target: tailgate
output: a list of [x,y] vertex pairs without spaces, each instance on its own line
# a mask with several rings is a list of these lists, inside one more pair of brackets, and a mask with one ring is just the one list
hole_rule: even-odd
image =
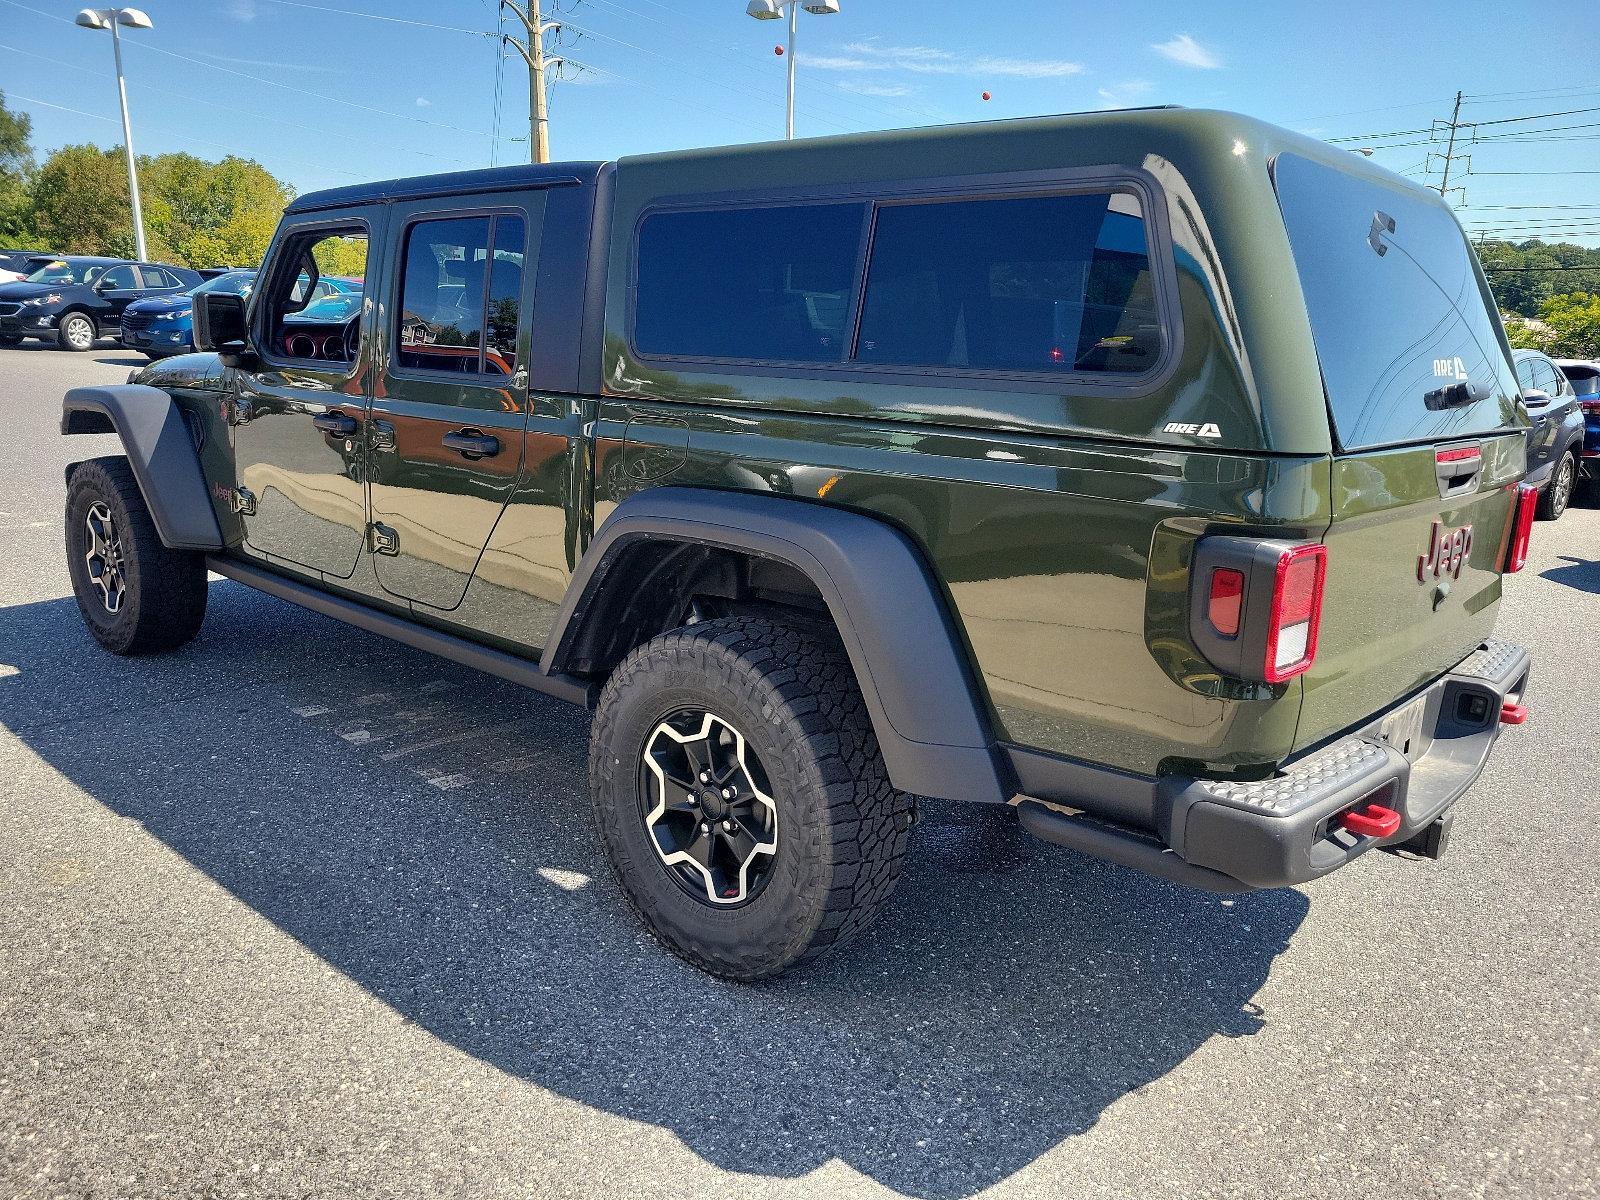
[[1343,169],[1285,152],[1274,161],[1273,174],[1322,370],[1334,445],[1326,580],[1318,655],[1306,677],[1297,746],[1304,747],[1359,723],[1434,679],[1470,654],[1493,630],[1517,482],[1526,471],[1526,419],[1513,366],[1486,283],[1457,220],[1438,196],[1403,179]]
[[[1514,485],[1524,472],[1525,441],[1521,433],[1431,446],[1378,450],[1337,458],[1332,466],[1335,519],[1325,539],[1329,552],[1317,660],[1304,679],[1304,698],[1296,746],[1300,749],[1356,724],[1446,672],[1490,636],[1494,626],[1516,492]],[[1480,464],[1477,478],[1444,497],[1451,467]]]

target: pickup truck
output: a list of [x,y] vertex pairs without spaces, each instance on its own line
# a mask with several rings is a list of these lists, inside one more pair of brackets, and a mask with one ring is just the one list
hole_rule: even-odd
[[[665,946],[706,970],[746,981],[772,975],[855,935],[881,907],[898,877],[920,796],[995,806],[1039,838],[1183,884],[1222,892],[1306,884],[1380,848],[1436,858],[1500,731],[1525,720],[1530,657],[1494,635],[1503,575],[1524,563],[1537,494],[1524,484],[1529,422],[1503,331],[1473,250],[1438,195],[1347,152],[1232,113],[1144,109],[388,180],[305,195],[288,207],[251,296],[196,295],[196,353],[144,367],[124,386],[73,389],[64,400],[63,433],[119,432],[126,453],[72,466],[65,527],[76,596],[91,635],[119,655],[172,649],[201,630],[210,572],[593,710],[589,800],[623,896]],[[325,320],[305,311],[303,280],[358,273],[361,297]]]

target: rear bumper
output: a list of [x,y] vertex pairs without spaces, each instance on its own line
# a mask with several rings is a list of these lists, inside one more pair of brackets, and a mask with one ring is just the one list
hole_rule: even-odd
[[[1242,891],[1299,884],[1327,874],[1376,846],[1397,846],[1429,830],[1476,781],[1499,734],[1503,706],[1523,701],[1532,664],[1524,649],[1491,640],[1427,688],[1353,732],[1285,766],[1267,781],[1245,782],[1168,776],[1156,783],[1154,812],[1159,838],[1085,818],[1082,813],[1025,797],[1018,804],[1023,827],[1041,838],[1213,891]],[[1345,812],[1376,803],[1400,813],[1400,827],[1388,837],[1361,836],[1339,826]]]

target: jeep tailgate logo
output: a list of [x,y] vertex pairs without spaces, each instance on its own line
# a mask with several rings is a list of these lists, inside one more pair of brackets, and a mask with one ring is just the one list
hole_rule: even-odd
[[1449,529],[1437,518],[1433,520],[1428,553],[1418,559],[1417,576],[1419,582],[1424,582],[1430,572],[1435,579],[1446,574],[1458,580],[1472,545],[1472,527],[1470,523],[1454,530]]

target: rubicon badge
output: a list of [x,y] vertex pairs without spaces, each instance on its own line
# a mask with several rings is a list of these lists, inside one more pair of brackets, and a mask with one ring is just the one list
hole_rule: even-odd
[[1434,578],[1445,576],[1458,579],[1472,546],[1472,525],[1468,524],[1452,530],[1445,526],[1442,521],[1435,519],[1432,525],[1428,553],[1418,559],[1417,576],[1419,583],[1425,581],[1430,575]]

